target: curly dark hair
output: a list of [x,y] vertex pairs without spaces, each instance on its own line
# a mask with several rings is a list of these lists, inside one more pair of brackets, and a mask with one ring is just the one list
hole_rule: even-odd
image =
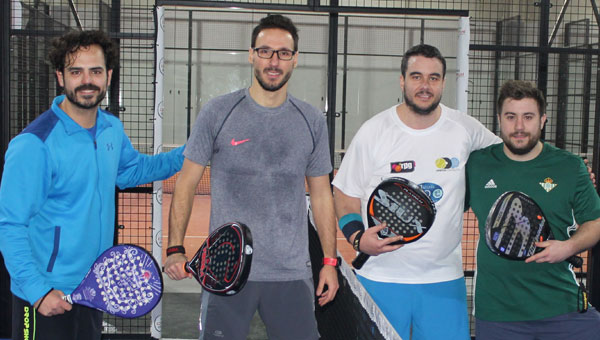
[[254,48],[256,44],[256,40],[260,32],[265,29],[276,28],[284,30],[290,33],[293,39],[294,43],[294,51],[298,51],[298,42],[299,38],[298,34],[298,30],[290,18],[277,14],[273,15],[269,15],[261,19],[258,25],[253,29],[251,41],[251,47]]
[[506,99],[521,100],[526,98],[530,98],[536,101],[539,111],[540,116],[546,113],[546,102],[542,91],[537,88],[534,84],[528,81],[520,80],[507,80],[501,87],[499,91],[499,96],[497,102],[497,114],[501,115],[503,105]]
[[405,53],[401,63],[401,72],[402,76],[406,77],[406,72],[408,67],[408,63],[409,59],[413,56],[422,56],[428,58],[436,58],[442,63],[443,67],[443,76],[445,79],[446,71],[446,61],[439,50],[435,47],[430,45],[424,44],[419,44],[421,45],[416,45],[407,50]]
[[60,37],[53,39],[52,46],[48,56],[50,61],[56,70],[63,72],[65,67],[70,65],[71,60],[67,60],[68,57],[76,52],[81,48],[93,45],[99,45],[103,51],[107,70],[111,70],[118,67],[119,57],[119,53],[117,45],[111,40],[105,32],[97,30],[92,30],[88,31],[71,31]]

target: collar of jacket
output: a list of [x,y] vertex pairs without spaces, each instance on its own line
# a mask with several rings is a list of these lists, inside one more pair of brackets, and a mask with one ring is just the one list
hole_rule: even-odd
[[[70,135],[81,131],[86,130],[73,120],[66,112],[61,109],[59,105],[66,99],[65,95],[57,96],[53,101],[52,106],[52,110],[59,118],[63,124],[66,132]],[[96,122],[97,130],[97,134],[106,128],[112,126],[112,125],[108,120],[106,116],[108,113],[101,109],[98,109],[97,114]]]

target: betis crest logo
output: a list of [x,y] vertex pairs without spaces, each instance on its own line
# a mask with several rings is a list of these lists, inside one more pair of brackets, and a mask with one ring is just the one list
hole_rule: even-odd
[[548,177],[549,178],[544,179],[544,181],[539,183],[546,192],[549,192],[555,188],[558,185],[554,183],[552,179]]

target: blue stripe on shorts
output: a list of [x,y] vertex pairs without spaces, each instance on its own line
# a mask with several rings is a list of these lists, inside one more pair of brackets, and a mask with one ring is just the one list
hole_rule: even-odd
[[470,339],[469,321],[466,300],[466,287],[464,278],[444,282],[427,284],[408,284],[390,283],[373,281],[357,275],[360,281],[392,325],[403,339],[411,339],[410,333],[412,325],[412,340],[466,340]]

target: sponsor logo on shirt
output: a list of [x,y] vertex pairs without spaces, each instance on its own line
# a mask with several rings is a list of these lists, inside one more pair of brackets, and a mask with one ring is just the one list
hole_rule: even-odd
[[237,141],[236,142],[235,138],[232,138],[231,143],[232,146],[237,146],[246,142],[250,141],[250,139],[245,139]]
[[555,188],[558,185],[554,183],[552,179],[548,177],[549,178],[544,179],[544,181],[539,183],[546,192],[549,192]]
[[434,203],[438,202],[443,196],[443,191],[442,187],[437,184],[428,182],[426,182],[419,184],[419,185],[423,191],[427,194]]
[[458,158],[454,157],[442,157],[435,160],[435,166],[438,170],[436,171],[446,171],[454,169],[457,169],[460,164],[460,162]]
[[400,173],[413,172],[415,168],[415,161],[409,160],[411,161],[406,161],[394,162],[390,163],[391,171],[391,173]]
[[493,189],[497,188],[497,186],[494,181],[495,180],[491,179],[485,184],[484,188],[487,189]]

